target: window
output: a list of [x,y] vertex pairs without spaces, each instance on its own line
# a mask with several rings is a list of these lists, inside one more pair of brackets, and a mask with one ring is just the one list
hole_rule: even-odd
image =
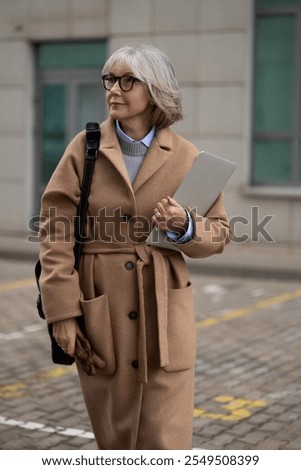
[[252,184],[259,185],[300,187],[301,183],[301,0],[256,0],[256,14],[254,94],[253,127]]
[[37,176],[41,192],[42,192],[64,151],[67,144],[74,136],[78,132],[84,128],[87,121],[102,121],[106,115],[106,110],[103,87],[100,80],[102,67],[106,59],[106,42],[80,42],[78,43],[49,43],[37,45],[36,49],[37,55],[37,79],[38,101],[37,118],[38,141]]

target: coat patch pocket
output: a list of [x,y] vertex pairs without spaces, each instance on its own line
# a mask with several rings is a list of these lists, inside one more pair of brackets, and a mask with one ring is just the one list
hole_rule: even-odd
[[168,321],[167,330],[168,342],[169,364],[163,368],[167,372],[173,372],[190,369],[194,366],[196,355],[196,345],[195,314],[193,292],[190,282],[185,288],[177,289],[170,289],[168,292]]
[[105,294],[90,300],[84,300],[82,297],[80,301],[82,307],[85,332],[86,336],[89,341],[94,352],[105,362],[105,366],[101,371],[101,373],[108,375],[114,374],[116,367],[116,360],[113,341],[112,327],[109,309],[108,298],[106,294]]

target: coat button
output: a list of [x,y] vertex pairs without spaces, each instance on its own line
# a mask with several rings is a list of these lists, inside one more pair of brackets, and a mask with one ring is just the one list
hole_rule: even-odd
[[131,320],[136,320],[138,316],[138,313],[134,311],[131,311],[128,315]]
[[137,369],[139,366],[138,360],[133,360],[131,364],[133,368]]
[[131,261],[127,261],[125,264],[125,268],[128,270],[132,270],[134,267],[134,263]]

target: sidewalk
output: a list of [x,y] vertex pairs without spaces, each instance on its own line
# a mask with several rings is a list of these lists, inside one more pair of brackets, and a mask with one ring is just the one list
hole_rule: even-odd
[[[231,243],[222,254],[203,259],[186,259],[191,270],[195,272],[218,274],[229,274],[249,276],[256,276],[271,278],[296,279],[301,276],[301,245],[289,247],[285,245],[268,243],[262,244],[255,243],[251,244],[245,244]],[[22,236],[0,234],[0,258],[5,259],[13,259],[32,260],[33,262],[37,259],[39,251],[39,244],[27,241],[27,233]]]
[[233,244],[228,245],[222,254],[205,259],[199,260],[189,260],[189,265],[192,270],[200,270],[204,272],[210,272],[214,274],[226,274],[241,275],[253,277],[259,277],[283,279],[297,279],[301,277],[301,247],[289,247],[278,244],[270,244],[260,245],[255,243],[251,244]]

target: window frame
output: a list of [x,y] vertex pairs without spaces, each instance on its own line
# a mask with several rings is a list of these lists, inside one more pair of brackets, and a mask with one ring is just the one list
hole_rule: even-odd
[[36,120],[35,136],[36,144],[36,156],[35,179],[38,190],[38,199],[35,204],[38,208],[40,197],[46,186],[42,179],[42,167],[43,163],[42,152],[43,136],[42,91],[44,85],[62,85],[66,86],[67,96],[66,95],[67,124],[65,137],[66,141],[65,148],[79,130],[77,120],[78,116],[77,112],[79,105],[79,100],[80,96],[79,92],[81,85],[97,85],[101,91],[102,97],[102,103],[100,103],[100,122],[106,118],[107,112],[107,108],[105,102],[105,95],[100,78],[101,74],[101,70],[93,68],[73,68],[68,69],[50,69],[37,71],[36,88]]
[[[66,146],[79,130],[78,127],[78,117],[75,111],[80,102],[80,86],[90,85],[99,87],[101,95],[100,114],[99,118],[100,122],[107,117],[107,107],[105,101],[105,93],[101,81],[101,69],[107,58],[107,46],[108,44],[106,39],[96,39],[98,40],[58,41],[31,42],[31,46],[34,66],[33,73],[35,89],[34,96],[34,129],[33,127],[35,161],[33,175],[36,190],[33,202],[34,212],[38,213],[40,209],[40,201],[41,195],[45,189],[45,185],[42,180],[42,169],[43,161],[42,157],[43,133],[43,129],[42,90],[44,85],[58,84],[62,84],[66,86],[67,94],[74,96],[67,96],[67,101],[66,108],[68,116],[66,126]],[[100,54],[94,65],[94,60],[90,61],[90,64],[76,66],[63,67],[59,64],[56,66],[52,64],[40,64],[40,50],[41,46],[50,44],[56,46],[72,45],[72,46],[89,44],[94,43],[100,47]],[[72,77],[68,85],[68,76]],[[70,110],[69,103],[71,103],[72,108]]]
[[[254,0],[253,17],[254,24],[253,51],[253,81],[252,102],[251,155],[250,178],[250,186],[246,192],[254,193],[260,191],[261,189],[265,190],[266,194],[272,193],[277,188],[282,188],[281,195],[284,189],[289,195],[296,194],[296,191],[301,194],[301,5],[261,7],[261,8],[256,7],[256,0]],[[294,123],[292,132],[261,132],[255,131],[255,104],[256,56],[256,36],[257,18],[265,16],[271,17],[276,16],[291,15],[296,15],[296,23],[297,27],[296,38],[296,47],[295,58],[296,74],[294,95],[295,99],[295,104],[293,121]],[[256,182],[254,175],[254,143],[257,139],[267,140],[271,142],[281,139],[288,139],[292,144],[292,149],[291,162],[292,166],[291,173],[291,180],[284,182],[274,182],[270,181],[262,182]]]
[[[74,130],[77,129],[76,107],[78,103],[79,96],[77,91],[81,85],[99,85],[101,91],[103,88],[101,81],[101,71],[94,68],[72,68],[68,69],[51,69],[38,72],[37,83],[38,94],[41,96],[41,92],[43,85],[60,84],[68,84],[67,109],[69,110],[68,114],[70,114],[70,119],[68,119],[68,125],[66,133],[66,139],[68,143],[74,136]],[[103,111],[101,114],[101,120],[105,118],[106,114],[105,98],[105,94],[103,90]]]

